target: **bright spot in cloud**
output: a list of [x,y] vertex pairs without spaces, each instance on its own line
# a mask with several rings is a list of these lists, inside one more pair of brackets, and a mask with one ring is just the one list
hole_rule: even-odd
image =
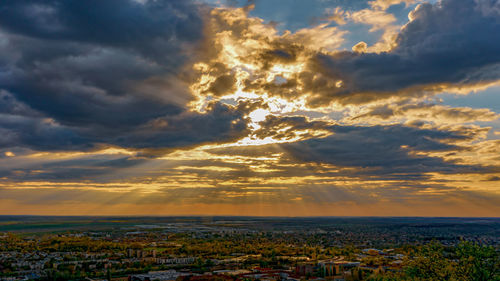
[[14,157],[15,155],[13,152],[9,151],[8,151],[4,153],[5,156],[10,157]]
[[252,123],[258,123],[264,121],[266,118],[270,113],[269,111],[265,109],[260,108],[255,110],[249,114],[249,118],[251,119]]

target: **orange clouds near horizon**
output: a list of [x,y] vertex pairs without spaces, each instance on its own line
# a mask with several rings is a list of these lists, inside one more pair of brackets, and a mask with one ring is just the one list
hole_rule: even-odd
[[280,10],[279,4],[228,5],[176,0],[147,1],[117,0],[81,5],[52,0],[42,4],[10,0],[0,5],[0,214],[77,215],[240,215],[263,216],[461,216],[468,217],[497,216],[500,212],[500,114],[498,110],[500,71],[500,41],[490,37],[500,30],[500,14],[496,4],[480,0],[426,2],[422,1],[361,1],[341,7],[311,0],[310,9],[316,13],[309,21],[290,16],[276,23],[259,5]]

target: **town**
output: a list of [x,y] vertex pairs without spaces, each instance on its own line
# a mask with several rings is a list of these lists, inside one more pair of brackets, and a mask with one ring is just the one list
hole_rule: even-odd
[[[486,273],[498,277],[500,222],[496,219],[458,221],[457,219],[428,219],[425,225],[418,219],[407,219],[408,223],[402,224],[399,219],[380,219],[368,225],[361,219],[279,219],[233,218],[129,218],[74,219],[47,223],[38,218],[33,220],[3,221],[1,229],[18,229],[0,233],[0,280],[259,280],[404,280],[405,276],[430,264],[436,266],[435,271],[448,270],[445,264],[457,268],[479,264]],[[481,259],[470,264],[462,262],[472,257]],[[402,229],[411,235],[401,236],[398,229]],[[428,272],[425,274],[442,274],[443,272]],[[407,231],[408,227],[414,227],[413,231]],[[460,227],[465,222],[469,227]]]

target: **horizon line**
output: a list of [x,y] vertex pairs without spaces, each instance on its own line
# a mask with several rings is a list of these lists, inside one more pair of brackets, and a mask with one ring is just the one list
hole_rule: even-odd
[[58,217],[62,218],[67,217],[67,218],[76,217],[103,217],[101,218],[110,217],[135,218],[180,218],[178,217],[187,218],[227,217],[230,218],[445,218],[443,219],[451,218],[449,219],[456,218],[483,219],[487,218],[492,219],[500,219],[500,216],[431,216],[379,216],[375,215],[367,216],[334,216],[336,215],[328,216],[275,216],[253,215],[48,215],[26,214],[17,214],[13,215],[7,214],[0,214],[0,217]]

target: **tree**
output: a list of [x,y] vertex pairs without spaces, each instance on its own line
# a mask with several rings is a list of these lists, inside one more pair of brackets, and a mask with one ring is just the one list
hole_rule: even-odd
[[456,280],[464,281],[468,280],[481,281],[485,281],[500,280],[500,260],[498,255],[493,247],[483,247],[477,244],[469,242],[461,242],[456,249],[456,257],[458,260],[454,276]]
[[409,277],[417,279],[417,280],[442,281],[450,280],[453,273],[453,266],[447,258],[443,255],[444,249],[440,243],[434,241],[419,248],[415,254],[415,256],[409,263],[406,272]]

